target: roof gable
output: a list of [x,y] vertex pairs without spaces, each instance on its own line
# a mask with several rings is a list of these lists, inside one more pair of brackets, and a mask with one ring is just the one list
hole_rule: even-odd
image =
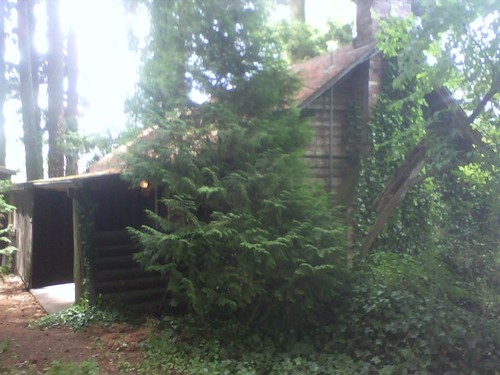
[[338,82],[356,67],[366,61],[379,52],[377,51],[375,43],[369,43],[362,46],[356,47],[350,45],[342,47],[330,53],[321,55],[292,66],[292,72],[296,74],[302,80],[302,84],[298,92],[295,97],[297,106],[302,109]]

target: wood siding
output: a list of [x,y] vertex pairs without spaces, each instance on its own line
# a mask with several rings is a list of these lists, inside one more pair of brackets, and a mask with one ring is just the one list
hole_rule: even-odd
[[94,234],[92,242],[94,247],[94,255],[92,260],[91,291],[93,302],[98,298],[114,301],[125,305],[132,310],[159,313],[165,301],[166,284],[159,274],[145,271],[134,259],[134,255],[138,250],[126,231],[99,231]]
[[18,251],[16,252],[15,265],[17,271],[25,283],[26,287],[31,288],[32,274],[32,229],[33,207],[33,191],[25,190],[27,191],[20,191],[10,192],[7,197],[9,203],[15,206],[16,210],[9,214],[9,223],[11,223],[13,228],[13,244],[17,247]]
[[[367,89],[360,85],[366,75],[367,65],[363,65],[353,70],[346,78],[329,89],[303,109],[304,114],[311,116],[310,123],[313,130],[313,138],[305,153],[305,158],[312,170],[313,178],[334,192],[339,193],[344,187],[354,167],[354,163],[349,153],[348,144],[353,141],[348,138],[353,131],[347,126],[353,126],[352,121],[355,117],[356,106],[360,107],[360,113],[362,117],[362,108],[366,104],[360,101]],[[355,133],[361,131],[361,125],[357,123]]]

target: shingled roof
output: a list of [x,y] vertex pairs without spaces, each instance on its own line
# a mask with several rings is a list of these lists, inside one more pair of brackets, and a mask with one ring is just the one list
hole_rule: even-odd
[[[362,46],[356,47],[350,45],[342,47],[332,52],[318,56],[296,64],[291,67],[292,72],[298,75],[302,83],[295,97],[295,102],[298,107],[302,109],[315,99],[321,95],[333,85],[344,77],[356,67],[366,61],[378,52],[374,43],[369,43]],[[128,145],[122,145],[90,167],[89,173],[121,173],[125,166],[123,157],[128,151]],[[140,139],[144,134],[139,137]]]
[[378,53],[374,42],[357,47],[350,45],[344,46],[332,52],[318,56],[292,66],[292,71],[300,77],[302,81],[302,85],[295,97],[297,106],[302,109],[340,80],[356,67],[366,61],[371,57]]

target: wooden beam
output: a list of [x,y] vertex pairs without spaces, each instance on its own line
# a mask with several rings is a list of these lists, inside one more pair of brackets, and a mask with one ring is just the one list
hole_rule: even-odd
[[73,275],[75,286],[75,303],[77,303],[83,298],[84,294],[84,257],[82,247],[81,235],[80,226],[80,219],[79,221],[80,213],[79,202],[75,195],[72,200],[73,216],[73,239],[74,247]]

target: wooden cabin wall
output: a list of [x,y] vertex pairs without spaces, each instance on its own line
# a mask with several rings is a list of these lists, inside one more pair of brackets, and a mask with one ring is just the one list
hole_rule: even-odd
[[92,246],[90,259],[89,289],[91,302],[95,303],[97,297],[122,303],[131,309],[157,313],[161,307],[165,291],[165,284],[161,276],[157,273],[146,272],[134,259],[134,255],[138,250],[126,230],[127,227],[138,227],[146,222],[144,209],[155,210],[155,192],[153,188],[143,189],[132,189],[129,183],[118,178],[110,178],[95,182],[85,190],[95,205],[93,233],[90,242]]
[[[336,90],[335,91],[327,90],[324,94],[319,97],[309,104],[306,109],[308,114],[312,115],[310,122],[313,130],[313,138],[305,153],[306,161],[311,165],[313,177],[323,185],[333,191],[337,191],[342,183],[342,178],[349,165],[349,159],[346,146],[345,137],[347,122],[347,112],[349,105],[346,96]],[[332,115],[332,145],[331,149],[332,153],[330,156],[330,117]],[[330,174],[330,161],[331,163],[331,177]]]
[[[353,70],[348,76],[321,95],[304,108],[304,113],[311,116],[310,124],[313,130],[313,138],[305,153],[305,158],[312,169],[313,178],[329,189],[336,193],[340,193],[351,178],[355,164],[349,147],[353,133],[357,134],[358,130],[348,129],[358,114],[355,112],[358,106],[362,117],[362,107],[366,106],[362,99],[365,88],[361,86],[366,67],[362,66]],[[332,119],[331,154],[330,156],[330,115]]]
[[9,213],[9,222],[13,228],[13,245],[17,247],[18,251],[16,252],[15,265],[16,270],[24,281],[26,287],[31,288],[32,278],[32,232],[33,204],[33,191],[26,190],[24,191],[18,191],[10,192],[7,196],[8,202],[16,207],[16,211]]
[[138,227],[145,223],[145,216],[144,209],[154,209],[154,191],[151,189],[147,190],[131,189],[129,183],[118,178],[104,181],[94,185],[88,191],[92,197],[92,201],[96,204],[94,228],[96,232],[109,231],[116,231],[125,230],[126,227]]

